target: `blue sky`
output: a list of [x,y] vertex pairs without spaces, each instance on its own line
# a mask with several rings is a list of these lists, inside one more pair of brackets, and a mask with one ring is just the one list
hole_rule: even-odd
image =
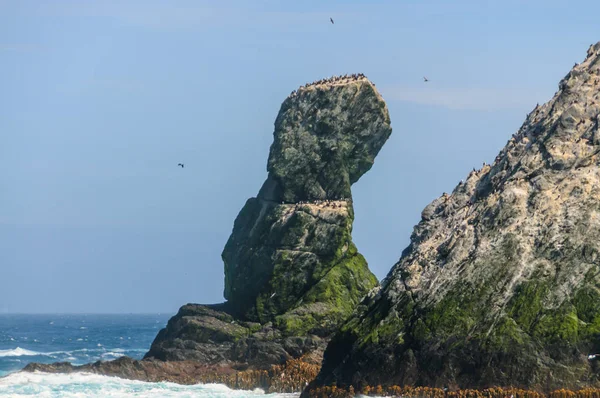
[[222,301],[223,267],[220,255],[237,215],[247,198],[256,194],[266,176],[266,164],[275,118],[283,99],[299,85],[330,75],[363,72],[375,83],[388,103],[394,131],[370,171],[353,187],[356,217],[353,238],[377,276],[382,279],[403,251],[425,205],[445,191],[449,191],[473,168],[493,159],[535,104],[549,100],[572,65],[582,60],[589,45],[600,40],[600,2],[530,1],[217,1],[57,1],[0,0],[0,276],[0,312],[174,312],[184,303]]

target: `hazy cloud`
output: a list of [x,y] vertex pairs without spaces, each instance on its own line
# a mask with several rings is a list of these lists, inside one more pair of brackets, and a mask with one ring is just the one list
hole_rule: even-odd
[[16,43],[10,44],[6,44],[0,43],[0,52],[24,53],[38,53],[43,52],[48,50],[48,48],[32,44]]
[[535,90],[528,90],[521,88],[479,88],[475,87],[467,88],[436,88],[431,82],[423,83],[421,88],[413,87],[390,86],[381,88],[382,94],[386,100],[397,101],[403,101],[425,105],[439,106],[451,109],[465,110],[532,109],[537,102],[545,102],[550,98]]

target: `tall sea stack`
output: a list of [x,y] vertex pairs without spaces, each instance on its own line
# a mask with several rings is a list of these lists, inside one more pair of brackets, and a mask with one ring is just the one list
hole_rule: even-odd
[[347,317],[365,294],[377,285],[377,281],[352,241],[351,234],[354,216],[350,186],[372,167],[375,158],[391,133],[389,114],[385,103],[371,82],[361,75],[322,80],[299,88],[284,101],[275,122],[274,138],[268,161],[268,176],[257,197],[248,199],[235,221],[232,233],[222,254],[225,265],[225,303],[216,305],[186,304],[158,335],[146,357],[164,360],[193,360],[208,364],[229,365],[236,367],[264,367],[308,354],[318,363],[329,337]]
[[331,385],[359,388],[365,385],[404,385],[458,388],[482,388],[494,386],[511,386],[548,391],[554,389],[599,386],[599,360],[587,355],[600,352],[600,48],[600,43],[590,47],[585,62],[576,65],[560,83],[558,92],[547,104],[535,107],[492,164],[472,172],[451,193],[435,200],[422,211],[422,220],[415,228],[409,245],[383,282],[380,289],[369,294],[328,346],[321,372],[311,387]]

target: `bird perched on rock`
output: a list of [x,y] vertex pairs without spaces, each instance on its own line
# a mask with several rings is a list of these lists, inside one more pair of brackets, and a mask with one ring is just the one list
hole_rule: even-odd
[[184,168],[184,164],[182,163],[178,163],[178,166],[182,168]]

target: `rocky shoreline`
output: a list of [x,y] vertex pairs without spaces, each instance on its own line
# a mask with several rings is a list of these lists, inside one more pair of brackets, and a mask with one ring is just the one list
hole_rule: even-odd
[[223,384],[233,389],[248,390],[259,388],[268,393],[296,393],[302,391],[315,376],[318,372],[320,365],[309,362],[305,362],[304,358],[291,360],[282,365],[273,365],[267,369],[238,371],[226,366],[205,365],[197,361],[163,361],[151,359],[141,360],[135,360],[128,357],[123,357],[116,360],[76,366],[66,362],[50,364],[31,363],[22,370],[28,372],[63,373],[90,373],[148,382],[171,382],[186,385],[212,383]]
[[51,364],[30,364],[23,371],[31,372],[62,373],[84,372],[149,382],[170,382],[187,385],[202,383],[215,383],[222,384],[234,389],[247,390],[261,389],[268,393],[297,393],[304,391],[302,396],[309,398],[348,398],[356,396],[430,398],[596,398],[600,397],[600,389],[588,388],[577,390],[558,389],[547,393],[513,387],[459,390],[427,387],[367,385],[359,389],[330,386],[305,389],[309,382],[315,378],[321,365],[307,362],[303,358],[291,360],[284,365],[276,365],[267,370],[258,370],[236,371],[228,367],[205,366],[196,361],[182,361],[136,360],[124,357],[113,361],[76,366],[66,362]]
[[572,391],[563,389],[551,391],[547,394],[532,390],[513,388],[503,388],[497,387],[478,390],[476,389],[454,390],[426,387],[404,387],[394,386],[384,387],[379,385],[375,386],[366,386],[357,392],[352,386],[348,389],[333,387],[321,387],[313,390],[309,390],[304,396],[311,398],[349,398],[357,396],[421,398],[596,398],[600,396],[600,389],[596,389],[590,388]]

